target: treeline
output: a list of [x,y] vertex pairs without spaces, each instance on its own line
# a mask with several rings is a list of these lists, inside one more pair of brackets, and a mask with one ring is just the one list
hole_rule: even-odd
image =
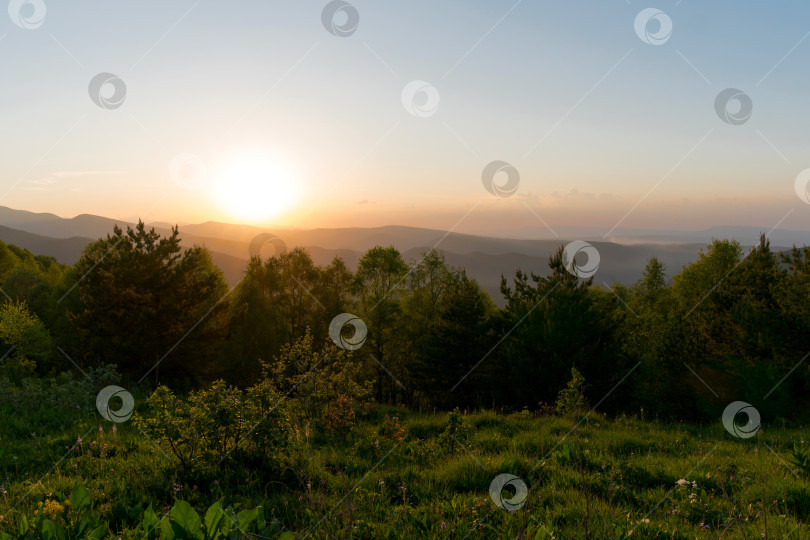
[[[178,230],[164,238],[140,224],[133,229],[119,230],[89,245],[75,266],[69,267],[12,246],[0,245],[0,279],[5,301],[0,310],[0,342],[5,346],[0,375],[13,383],[78,368],[87,371],[115,363],[126,385],[154,388],[160,383],[182,391],[205,387],[218,378],[243,389],[271,377],[281,395],[313,388],[328,380],[327,400],[363,387],[375,400],[425,409],[473,408],[538,409],[554,402],[575,368],[584,376],[587,401],[609,413],[631,413],[664,420],[715,420],[731,400],[753,403],[764,416],[805,420],[810,373],[805,357],[810,351],[810,249],[805,247],[774,254],[765,238],[748,254],[734,241],[716,240],[669,281],[662,263],[652,257],[640,281],[631,287],[615,284],[608,290],[571,274],[564,266],[562,247],[550,257],[548,277],[518,271],[500,284],[507,305],[501,310],[464,270],[449,266],[438,251],[428,251],[410,266],[393,246],[368,249],[352,273],[339,257],[321,267],[301,247],[264,260],[252,257],[239,284],[231,291],[205,248],[181,249]],[[356,350],[342,351],[329,336],[330,321],[342,313],[354,313],[369,329],[364,344]]]

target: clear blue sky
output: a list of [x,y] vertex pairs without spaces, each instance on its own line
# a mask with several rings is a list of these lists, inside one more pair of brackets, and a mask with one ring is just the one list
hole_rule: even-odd
[[[46,1],[47,14],[38,29],[22,29],[5,16],[0,23],[0,59],[6,83],[0,87],[3,163],[0,205],[72,216],[81,213],[175,221],[245,221],[254,216],[239,212],[239,201],[279,195],[274,213],[257,221],[306,227],[397,223],[494,233],[539,223],[535,213],[551,226],[641,227],[694,229],[712,225],[776,226],[810,230],[810,208],[793,191],[796,174],[810,167],[810,4],[681,0],[653,4],[619,0],[494,2],[352,1],[361,21],[349,37],[333,37],[320,22],[325,1],[143,1],[127,3],[90,0],[77,3]],[[241,159],[280,162],[294,188],[233,193],[234,205],[221,206],[223,183],[241,191],[228,173]],[[500,200],[482,187],[481,170],[494,159],[509,162],[521,173],[516,195]],[[97,107],[88,96],[88,82],[101,71],[118,75],[128,86],[124,105],[111,111]],[[750,95],[754,113],[743,125],[727,125],[715,113],[715,96],[730,86]],[[633,29],[637,13],[650,6],[665,12],[674,26],[669,40],[658,46],[643,42]],[[402,89],[414,79],[431,83],[441,97],[435,113],[423,119],[409,114],[402,102]],[[184,190],[171,181],[168,164],[181,153],[194,153],[207,167],[206,182],[197,190]]]

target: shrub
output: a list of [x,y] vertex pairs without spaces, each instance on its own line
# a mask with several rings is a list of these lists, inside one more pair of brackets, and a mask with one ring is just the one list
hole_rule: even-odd
[[217,467],[225,458],[262,458],[285,445],[288,440],[290,421],[281,399],[269,383],[261,383],[244,391],[226,385],[225,381],[217,381],[209,389],[192,392],[186,401],[177,397],[165,386],[159,386],[146,402],[148,413],[135,416],[136,425],[168,452],[175,456],[184,472]]
[[588,410],[587,400],[584,395],[584,391],[585,379],[577,369],[572,367],[571,372],[572,377],[564,388],[559,393],[556,405],[557,412],[563,416],[572,415]]
[[327,405],[325,416],[325,427],[328,432],[335,433],[345,433],[351,430],[354,425],[355,414],[351,399],[347,394],[341,394],[335,403]]
[[441,448],[446,451],[453,450],[458,443],[465,444],[469,437],[469,427],[464,423],[463,418],[458,408],[456,408],[448,414],[448,422],[443,432],[439,435],[438,443]]
[[386,415],[378,431],[378,434],[385,439],[395,441],[400,441],[404,438],[406,431],[400,424],[398,414],[397,414],[390,417]]

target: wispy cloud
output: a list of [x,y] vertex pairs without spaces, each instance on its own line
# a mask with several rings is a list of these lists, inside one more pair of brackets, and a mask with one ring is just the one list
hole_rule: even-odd
[[52,186],[59,183],[65,179],[80,178],[95,176],[115,176],[128,174],[123,171],[86,170],[88,171],[58,171],[44,177],[27,181],[26,184],[40,187],[31,187],[28,189],[43,190],[43,186]]

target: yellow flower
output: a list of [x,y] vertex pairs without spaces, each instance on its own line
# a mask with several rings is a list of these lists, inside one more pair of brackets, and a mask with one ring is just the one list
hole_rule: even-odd
[[56,501],[46,500],[43,509],[43,513],[51,517],[54,517],[62,512],[64,509],[63,505]]

